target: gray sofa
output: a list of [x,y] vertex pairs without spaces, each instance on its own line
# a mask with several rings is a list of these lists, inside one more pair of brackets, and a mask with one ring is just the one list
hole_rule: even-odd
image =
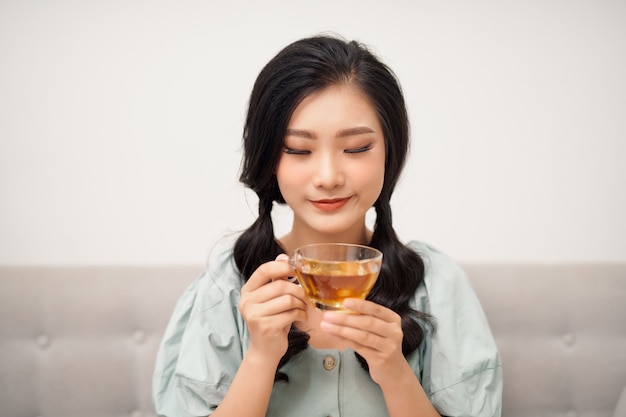
[[[200,271],[200,266],[175,267],[0,267],[0,417],[33,417],[112,416],[145,417],[154,415],[150,397],[152,368],[160,339],[177,298]],[[503,358],[505,381],[503,417],[622,417],[626,415],[626,395],[621,394],[626,384],[626,265],[605,264],[555,265],[473,265],[464,265],[484,306]]]

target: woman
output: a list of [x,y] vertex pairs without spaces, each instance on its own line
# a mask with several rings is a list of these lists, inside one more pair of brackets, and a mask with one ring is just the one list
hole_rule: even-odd
[[[240,180],[259,196],[259,217],[233,244],[227,242],[214,251],[207,269],[181,298],[169,324],[157,360],[154,381],[154,399],[158,414],[169,416],[428,416],[500,416],[502,379],[500,357],[480,305],[461,269],[446,256],[420,242],[401,243],[392,226],[390,199],[406,159],[409,143],[409,124],[403,96],[395,75],[360,43],[322,36],[296,41],[279,52],[261,71],[252,91],[244,133],[244,158]],[[346,299],[345,306],[359,314],[323,312],[312,307],[301,288],[286,279],[295,274],[287,258],[298,246],[323,242],[357,243],[376,247],[384,253],[383,266],[375,287],[366,300]],[[270,214],[274,203],[286,204],[294,211],[292,229],[276,239]],[[372,205],[377,213],[373,230],[367,229],[365,217]]]

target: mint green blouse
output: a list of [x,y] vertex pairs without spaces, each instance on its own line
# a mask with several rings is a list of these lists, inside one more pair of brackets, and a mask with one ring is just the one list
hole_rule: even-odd
[[[158,415],[172,417],[211,415],[228,390],[249,343],[248,329],[237,307],[242,281],[232,256],[232,242],[223,242],[213,251],[206,270],[192,283],[179,300],[168,325],[158,353],[153,379],[153,400]],[[423,243],[410,241],[409,246],[423,257],[426,267],[425,278],[413,297],[412,307],[432,315],[436,321],[436,331],[427,333],[419,349],[412,353],[407,359],[435,408],[444,416],[490,417],[501,415],[502,381],[501,360],[482,308],[463,270],[447,256]],[[381,389],[358,363],[353,351],[319,350],[309,346],[283,367],[282,371],[288,375],[289,382],[275,382],[267,413],[267,417],[347,417],[388,416]]]

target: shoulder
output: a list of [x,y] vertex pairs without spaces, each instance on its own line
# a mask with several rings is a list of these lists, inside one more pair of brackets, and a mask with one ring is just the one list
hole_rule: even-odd
[[194,410],[195,415],[209,415],[222,399],[237,370],[248,342],[248,336],[246,326],[236,307],[243,280],[235,264],[233,256],[234,238],[228,237],[218,241],[211,250],[204,272],[192,283],[181,297],[171,318],[160,346],[153,377],[154,403],[159,415],[187,415],[183,410]]
[[406,245],[421,256],[425,265],[425,272],[433,274],[436,273],[444,273],[447,275],[465,275],[459,264],[448,255],[437,248],[427,243],[421,241],[411,240]]
[[432,402],[443,415],[454,415],[452,410],[465,410],[468,415],[481,415],[480,407],[485,406],[494,416],[499,414],[502,384],[501,361],[485,315],[468,277],[458,263],[439,250],[425,243],[413,241],[407,244],[423,258],[425,266],[424,281],[416,295],[417,306],[434,317],[436,329],[434,333],[429,333],[425,339],[424,350],[425,362],[422,383]]
[[448,255],[436,248],[423,242],[411,241],[407,245],[419,254],[424,262],[424,279],[423,284],[416,295],[419,307],[424,307],[423,311],[433,315],[436,321],[457,320],[459,316],[474,316],[483,323],[483,313],[481,304],[467,275],[461,266]]
[[240,290],[243,284],[243,278],[235,263],[233,250],[236,237],[230,236],[222,238],[216,242],[209,254],[205,270],[198,280],[198,292],[202,293],[202,303],[204,309],[208,308],[225,300],[223,298],[229,298],[231,302],[238,298]]
[[206,273],[212,276],[218,276],[222,277],[226,275],[230,278],[226,279],[226,283],[237,284],[241,285],[242,277],[235,263],[234,256],[234,247],[237,236],[226,236],[217,241],[209,253],[206,270]]
[[470,282],[462,267],[448,255],[437,248],[424,242],[413,240],[408,242],[407,246],[416,252],[422,259],[424,263],[424,284],[430,296],[439,295],[440,290],[445,289],[444,293],[449,294],[454,294],[451,290],[455,289],[463,292],[468,291],[474,293]]

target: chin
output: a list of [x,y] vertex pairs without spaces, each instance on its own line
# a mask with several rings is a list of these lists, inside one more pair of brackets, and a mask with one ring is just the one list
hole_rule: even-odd
[[344,223],[334,225],[327,222],[322,224],[316,225],[319,227],[312,227],[316,232],[321,235],[326,235],[330,239],[337,241],[344,240],[340,237],[347,235],[353,235],[356,226],[353,223],[348,225]]

